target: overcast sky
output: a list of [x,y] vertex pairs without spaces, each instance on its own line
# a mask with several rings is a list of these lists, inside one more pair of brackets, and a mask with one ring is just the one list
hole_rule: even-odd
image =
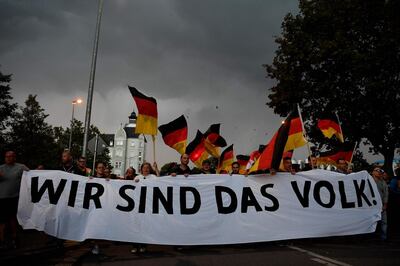
[[[273,39],[281,33],[281,23],[286,13],[298,13],[298,0],[277,0],[273,1],[255,0],[196,1],[192,0],[105,0],[101,29],[92,113],[92,123],[105,133],[114,133],[121,123],[126,123],[130,112],[136,108],[126,85],[134,86],[146,95],[155,97],[158,102],[159,124],[167,123],[183,114],[187,117],[189,129],[189,142],[199,128],[203,133],[211,123],[222,123],[221,132],[229,144],[233,143],[236,154],[247,154],[268,141],[278,127],[282,119],[266,106],[268,91],[274,81],[267,78],[262,64],[271,62],[277,47]],[[71,114],[71,102],[75,97],[87,98],[91,57],[97,12],[97,0],[42,0],[30,1],[0,0],[0,63],[2,73],[13,73],[12,92],[15,101],[22,104],[29,94],[37,94],[40,103],[49,115],[48,122],[53,125],[68,126]],[[166,146],[158,135],[157,156],[159,164],[178,159],[178,153]],[[85,106],[76,107],[76,118],[84,122]],[[148,144],[147,160],[152,160],[152,148]]]

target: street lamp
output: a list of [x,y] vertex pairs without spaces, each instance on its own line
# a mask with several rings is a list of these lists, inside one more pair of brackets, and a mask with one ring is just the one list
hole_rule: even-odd
[[82,103],[82,99],[79,98],[72,101],[72,116],[70,126],[70,133],[69,140],[69,144],[68,148],[70,152],[71,151],[72,139],[72,131],[74,116],[74,111],[75,105],[80,104]]

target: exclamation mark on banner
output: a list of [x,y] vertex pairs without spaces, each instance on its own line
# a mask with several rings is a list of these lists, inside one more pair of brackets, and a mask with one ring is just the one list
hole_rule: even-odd
[[367,180],[371,193],[371,195],[373,199],[372,203],[375,205],[377,205],[377,201],[375,199],[375,194],[371,183],[369,179]]

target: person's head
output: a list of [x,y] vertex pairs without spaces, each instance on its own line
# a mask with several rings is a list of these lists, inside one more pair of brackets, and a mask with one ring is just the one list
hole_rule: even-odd
[[133,179],[136,175],[136,171],[133,167],[129,167],[129,169],[128,167],[125,173],[125,178],[128,179],[132,179],[133,181]]
[[292,171],[292,162],[290,157],[284,157],[282,163],[283,163],[283,167],[285,171],[290,172]]
[[16,153],[13,151],[7,151],[5,154],[5,164],[9,165],[13,165],[16,161]]
[[345,159],[343,158],[339,158],[336,163],[337,169],[343,172],[347,172],[348,166],[348,165]]
[[77,162],[78,167],[82,169],[85,169],[86,167],[86,158],[84,156],[80,156]]
[[106,167],[104,170],[104,177],[110,177],[111,176],[111,172],[110,168]]
[[97,162],[95,168],[97,177],[98,176],[104,176],[105,168],[106,168],[104,163],[102,162]]
[[353,165],[350,165],[348,168],[347,172],[349,173],[347,174],[353,173]]
[[238,162],[234,162],[231,164],[232,170],[232,174],[239,174],[240,166]]
[[70,152],[71,151],[64,151],[62,154],[61,158],[62,162],[62,164],[63,164],[67,165],[72,164],[72,156]]
[[206,171],[210,171],[211,166],[210,161],[206,160],[205,159],[202,163],[202,170]]
[[153,170],[151,164],[147,162],[144,162],[141,166],[141,174],[144,176],[146,176],[153,173]]
[[308,159],[309,164],[315,168],[317,168],[317,158],[314,156],[309,156]]
[[399,177],[400,175],[400,167],[396,168],[394,172],[395,174],[395,176]]
[[180,160],[181,164],[187,166],[189,163],[189,155],[187,154],[182,154],[180,158]]
[[391,178],[390,177],[387,172],[385,172],[382,174],[382,178],[385,182],[389,183]]
[[382,168],[378,166],[374,166],[372,171],[371,174],[375,179],[382,179],[383,177],[383,175],[385,172]]

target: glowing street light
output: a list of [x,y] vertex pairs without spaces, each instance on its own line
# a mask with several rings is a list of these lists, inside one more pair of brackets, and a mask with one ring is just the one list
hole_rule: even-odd
[[72,101],[72,116],[70,126],[70,133],[69,140],[69,144],[68,148],[70,152],[71,151],[72,139],[73,122],[74,118],[74,113],[75,105],[80,104],[83,102],[82,99],[78,98]]

